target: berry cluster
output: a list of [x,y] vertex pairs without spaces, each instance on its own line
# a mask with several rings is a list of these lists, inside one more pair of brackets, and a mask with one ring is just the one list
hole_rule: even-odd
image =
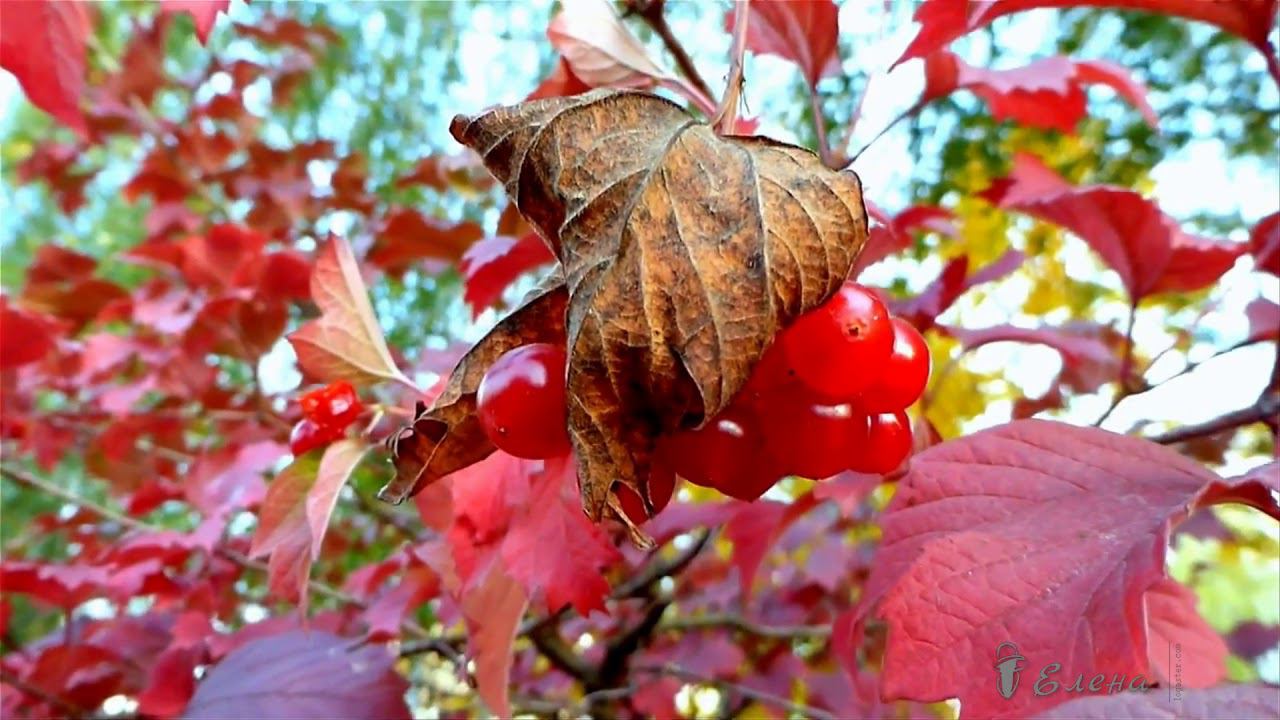
[[363,412],[363,407],[352,385],[343,380],[303,394],[299,400],[304,418],[293,427],[290,439],[290,449],[295,456],[299,456],[311,450],[325,446],[342,437],[347,429]]
[[[924,339],[909,323],[892,316],[874,293],[855,283],[847,283],[826,304],[805,315],[781,334],[758,364],[744,389],[729,407],[699,429],[683,431],[660,439],[648,485],[655,509],[661,509],[672,495],[675,475],[740,499],[755,500],[782,477],[793,474],[819,479],[847,470],[884,474],[896,469],[912,450],[912,436],[905,409],[921,396],[929,375],[929,354]],[[518,457],[536,459],[562,455],[570,450],[566,428],[565,349],[540,342],[516,348],[503,355],[486,373],[478,389],[478,415],[488,437],[499,448]],[[637,522],[647,518],[640,497],[621,485],[616,489],[624,509]]]

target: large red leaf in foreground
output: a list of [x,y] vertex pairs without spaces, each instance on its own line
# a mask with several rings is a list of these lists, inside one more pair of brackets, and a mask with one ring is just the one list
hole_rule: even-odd
[[[883,538],[860,610],[865,612],[879,601],[879,614],[888,624],[882,688],[885,698],[935,701],[958,696],[968,717],[1021,717],[1068,699],[1066,692],[1041,697],[1026,691],[1002,699],[988,673],[974,673],[974,667],[989,667],[1001,642],[1016,642],[1033,678],[1050,663],[1062,663],[1055,679],[1069,685],[1082,673],[1086,685],[1095,674],[1124,675],[1126,686],[1141,674],[1150,680],[1145,594],[1164,577],[1164,559],[1170,527],[1223,482],[1205,468],[1167,448],[1142,439],[1042,420],[1023,420],[938,445],[915,456],[883,518]],[[1230,487],[1252,484],[1245,478]]]
[[315,629],[291,631],[254,640],[231,652],[203,678],[182,717],[191,720],[234,718],[256,718],[260,720],[295,720],[299,718],[339,718],[381,720],[411,717],[403,697],[409,685],[394,669],[395,658],[382,647],[368,645],[356,647],[352,640]]
[[1232,718],[1236,720],[1272,720],[1280,715],[1280,687],[1261,685],[1225,685],[1209,689],[1188,690],[1176,695],[1160,690],[1142,694],[1128,693],[1099,697],[1085,697],[1068,702],[1037,716],[1038,720],[1146,720],[1152,718],[1163,720],[1199,720],[1211,718]]
[[926,103],[961,89],[968,89],[986,102],[993,117],[998,120],[1012,120],[1021,124],[1071,133],[1086,113],[1085,84],[1106,84],[1141,112],[1144,119],[1153,127],[1158,127],[1158,117],[1145,99],[1145,91],[1123,68],[1104,61],[1076,62],[1061,56],[1044,58],[1019,68],[995,70],[971,66],[949,51],[941,50],[925,58],[926,86],[919,103]]
[[91,29],[88,3],[47,0],[5,0],[3,8],[4,19],[0,26],[0,66],[14,74],[30,101],[62,123],[83,136],[87,134],[87,127],[79,103],[84,87],[85,63],[85,39]]
[[921,26],[919,32],[895,64],[914,58],[924,57],[947,46],[955,39],[988,25],[998,18],[1022,11],[1039,8],[1089,6],[1122,9],[1132,9],[1177,16],[1209,23],[1245,39],[1265,53],[1271,51],[1267,37],[1275,17],[1277,0],[1233,0],[1229,2],[1213,2],[1205,0],[1003,0],[999,2],[970,2],[966,0],[928,0],[917,8],[914,18]]
[[1225,679],[1227,658],[1229,653],[1225,640],[1197,612],[1197,596],[1192,590],[1170,578],[1164,578],[1156,583],[1147,593],[1145,599],[1148,614],[1149,644],[1149,658],[1154,676],[1165,687],[1175,683],[1187,688],[1210,688]]
[[[747,26],[747,47],[757,54],[772,54],[794,62],[801,70],[810,88],[815,87],[820,79],[839,72],[838,39],[838,8],[832,0],[807,0],[803,2],[788,0],[751,0],[748,5],[750,13]],[[731,10],[726,19],[726,30],[733,30],[735,12]]]
[[1062,226],[1084,240],[1119,276],[1130,296],[1135,300],[1157,292],[1188,292],[1204,288],[1217,281],[1246,249],[1245,244],[1220,242],[1187,234],[1154,203],[1132,190],[1109,186],[1072,186],[1034,156],[1022,153],[1015,156],[1013,169],[1009,176],[998,181],[984,195],[1003,208],[1022,211],[1039,219]]

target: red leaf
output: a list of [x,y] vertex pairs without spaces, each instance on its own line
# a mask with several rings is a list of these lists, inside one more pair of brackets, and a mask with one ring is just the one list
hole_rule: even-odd
[[265,441],[236,446],[230,445],[205,454],[198,458],[185,479],[184,484],[188,501],[205,515],[222,515],[236,509],[246,508],[261,501],[266,488],[261,476],[273,467],[288,451],[287,447],[276,442]]
[[868,240],[850,272],[850,277],[856,277],[864,269],[887,257],[911,247],[911,232],[921,229],[951,236],[955,235],[955,228],[952,222],[953,214],[947,209],[935,206],[919,205],[907,208],[891,219],[877,208],[872,212],[873,205],[868,204],[869,214],[880,223],[872,228]]
[[9,369],[40,361],[55,348],[59,329],[57,322],[47,317],[30,313],[11,307],[6,296],[0,294],[0,369]]
[[[757,54],[772,54],[794,62],[801,70],[810,88],[816,87],[821,78],[838,74],[840,70],[838,50],[838,8],[832,0],[807,0],[800,2],[789,0],[751,0],[749,7],[751,15],[747,24],[747,47]],[[731,30],[734,24],[734,10],[726,17],[726,30]]]
[[43,649],[23,679],[30,685],[42,690],[48,695],[60,698],[82,708],[97,708],[104,700],[120,691],[123,678],[123,663],[121,658],[111,650],[93,645],[81,644],[77,645],[54,645]]
[[1166,687],[1175,685],[1187,688],[1205,688],[1212,687],[1226,678],[1226,663],[1229,653],[1225,640],[1198,614],[1196,594],[1175,580],[1163,578],[1147,591],[1145,598],[1148,621],[1148,638],[1149,656],[1153,675]]
[[1243,474],[1225,479],[1216,479],[1203,493],[1196,504],[1197,509],[1217,504],[1235,503],[1250,506],[1280,521],[1280,504],[1274,495],[1280,493],[1280,461],[1274,461],[1255,468]]
[[1237,685],[1229,684],[1207,689],[1195,689],[1179,692],[1176,696],[1170,692],[1122,693],[1098,697],[1084,697],[1067,702],[1037,716],[1037,720],[1147,720],[1151,718],[1166,720],[1196,720],[1208,718],[1232,718],[1236,720],[1271,720],[1280,715],[1280,688],[1268,685]]
[[166,650],[158,657],[151,669],[148,685],[138,697],[138,710],[140,714],[165,720],[178,716],[187,705],[195,690],[195,668],[202,654],[191,648],[172,647]]
[[259,512],[259,523],[252,540],[250,557],[269,556],[269,581],[272,592],[286,600],[298,600],[305,606],[305,591],[311,564],[318,556],[338,494],[367,448],[362,441],[347,438],[330,445],[317,464],[312,454],[298,458],[277,476],[268,489]]
[[440,582],[435,572],[428,567],[416,567],[406,571],[396,586],[384,594],[368,607],[363,615],[368,625],[369,639],[373,642],[380,642],[399,637],[401,624],[407,616],[425,602],[439,594]]
[[916,9],[914,18],[922,27],[894,66],[912,58],[924,57],[949,45],[953,40],[989,24],[999,17],[1035,8],[1074,6],[1089,6],[1141,10],[1177,16],[1209,23],[1247,40],[1264,53],[1268,52],[1269,45],[1267,37],[1276,13],[1276,0],[1243,0],[1219,3],[1200,0],[1004,0],[998,3],[971,3],[967,0],[927,0]]
[[433,218],[427,218],[415,209],[402,208],[389,212],[365,260],[390,274],[399,275],[416,263],[425,259],[435,259],[449,264],[456,263],[473,243],[483,237],[483,229],[478,225],[468,221],[452,224]]
[[933,326],[937,318],[945,312],[966,292],[976,286],[997,280],[1017,270],[1026,258],[1021,252],[1010,250],[996,260],[972,275],[968,275],[968,259],[965,255],[953,259],[944,266],[937,279],[917,295],[909,299],[891,301],[890,305],[894,313],[908,320],[922,332]]
[[202,44],[206,44],[219,13],[227,12],[231,0],[161,0],[161,13],[170,14],[188,13],[194,21],[196,34]]
[[502,557],[511,576],[520,581],[531,595],[539,589],[544,590],[549,612],[555,612],[570,603],[584,618],[593,609],[604,610],[604,600],[610,586],[599,570],[621,559],[620,554],[602,530],[583,514],[577,488],[575,465],[571,457],[546,460],[543,471],[530,478],[531,493],[523,512],[513,518],[502,547]]
[[286,250],[267,254],[261,275],[258,293],[267,299],[294,300],[301,300],[310,298],[309,285],[311,266],[307,259],[299,253]]
[[1280,275],[1280,211],[1260,220],[1251,231],[1249,247],[1257,269],[1276,275]]
[[968,715],[1001,717],[1024,714],[1066,699],[1063,694],[1044,697],[1022,692],[1007,700],[996,694],[996,684],[971,669],[990,664],[999,643],[1016,642],[1032,669],[1061,662],[1061,678],[1148,674],[1148,641],[1143,596],[1163,575],[1169,528],[1218,478],[1201,466],[1164,447],[1136,438],[1040,420],[1023,420],[938,445],[915,456],[883,518],[883,539],[860,607],[864,612],[880,600],[880,614],[889,624],[883,680],[884,697],[932,701],[958,696]]
[[1072,133],[1086,113],[1086,100],[1083,85],[1104,83],[1136,107],[1152,127],[1158,127],[1158,119],[1145,98],[1145,92],[1123,68],[1101,61],[1076,63],[1060,55],[1044,58],[1018,68],[995,70],[974,67],[948,50],[940,50],[925,58],[926,87],[919,103],[923,104],[966,88],[985,101],[996,120],[1012,120],[1021,124]]
[[787,527],[817,504],[817,498],[809,492],[788,505],[774,501],[759,500],[746,505],[729,520],[725,528],[725,536],[734,543],[732,561],[738,572],[742,599],[747,600],[751,595],[755,576],[766,555]]
[[108,579],[108,573],[102,568],[80,565],[45,564],[10,560],[0,564],[0,587],[7,593],[27,594],[48,604],[68,610],[95,596]]
[[475,673],[477,692],[491,711],[498,717],[511,717],[509,698],[509,686],[512,662],[514,657],[513,646],[519,622],[528,604],[528,598],[519,583],[503,571],[501,565],[494,564],[482,582],[462,598],[461,605],[468,629],[468,647],[476,666]]
[[472,245],[461,260],[461,269],[464,275],[465,287],[464,297],[473,310],[473,315],[479,315],[483,310],[496,304],[504,290],[522,274],[540,265],[553,261],[554,256],[543,240],[537,234],[531,233],[518,239],[500,235],[484,239]]
[[1013,171],[1004,183],[998,183],[988,195],[1002,207],[1019,210],[1042,220],[1060,225],[1083,239],[1119,276],[1130,296],[1136,300],[1153,293],[1169,290],[1188,291],[1200,289],[1214,283],[1232,264],[1244,249],[1187,235],[1151,201],[1131,190],[1107,186],[1072,187],[1032,156],[1020,152],[1015,158]]
[[266,720],[295,720],[302,717],[313,717],[382,720],[411,717],[403,696],[410,686],[394,669],[395,658],[383,647],[372,645],[355,646],[350,639],[313,629],[292,631],[251,641],[232,652],[210,670],[198,686],[184,714],[187,720],[208,720],[233,717]]
[[485,169],[478,155],[469,150],[463,153],[451,155],[433,155],[422,159],[409,174],[396,179],[396,188],[424,185],[442,193],[452,188],[474,191],[482,191],[490,188],[497,182]]
[[391,357],[375,315],[357,263],[346,240],[334,237],[320,253],[312,272],[311,294],[322,315],[288,336],[303,370],[322,381],[345,380],[359,384],[388,380],[412,387],[412,383],[402,374]]
[[14,74],[31,102],[83,137],[87,136],[87,126],[79,104],[84,89],[86,37],[92,30],[88,3],[48,0],[6,0],[4,4],[4,22],[0,24],[0,66]]
[[1256,298],[1246,308],[1246,316],[1249,321],[1250,330],[1247,340],[1253,342],[1271,340],[1280,340],[1280,305],[1263,298]]

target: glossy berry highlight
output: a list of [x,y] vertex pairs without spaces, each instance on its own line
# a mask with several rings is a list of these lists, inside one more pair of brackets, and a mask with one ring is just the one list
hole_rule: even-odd
[[568,434],[565,384],[566,354],[562,347],[544,343],[535,343],[513,349],[501,356],[486,372],[478,386],[477,401],[479,419],[488,438],[500,449],[514,456],[530,459],[542,459],[562,455],[571,450]]

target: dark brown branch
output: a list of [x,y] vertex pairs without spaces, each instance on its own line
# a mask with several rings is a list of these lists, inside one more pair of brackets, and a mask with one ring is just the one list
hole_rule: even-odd
[[1271,394],[1262,398],[1253,406],[1227,413],[1212,420],[1197,424],[1186,426],[1149,438],[1153,441],[1162,444],[1172,444],[1192,439],[1211,435],[1227,430],[1250,424],[1274,419],[1280,411],[1280,394]]
[[710,540],[711,532],[703,529],[690,546],[668,561],[656,561],[648,565],[638,573],[616,587],[611,595],[614,599],[633,597],[644,593],[649,586],[665,577],[677,575],[700,554]]
[[589,664],[568,645],[559,634],[559,627],[555,624],[542,624],[535,626],[527,635],[534,645],[554,666],[582,683],[585,687],[594,688],[600,685],[598,670]]
[[667,49],[673,56],[679,70],[693,85],[698,90],[709,98],[713,95],[710,88],[696,67],[684,46],[672,31],[664,16],[665,0],[629,0],[627,7],[629,13],[633,13],[642,18],[661,39]]
[[670,603],[663,601],[653,603],[647,607],[640,621],[626,631],[611,639],[599,667],[598,684],[603,688],[614,686],[624,678],[629,658],[644,645],[653,634]]

